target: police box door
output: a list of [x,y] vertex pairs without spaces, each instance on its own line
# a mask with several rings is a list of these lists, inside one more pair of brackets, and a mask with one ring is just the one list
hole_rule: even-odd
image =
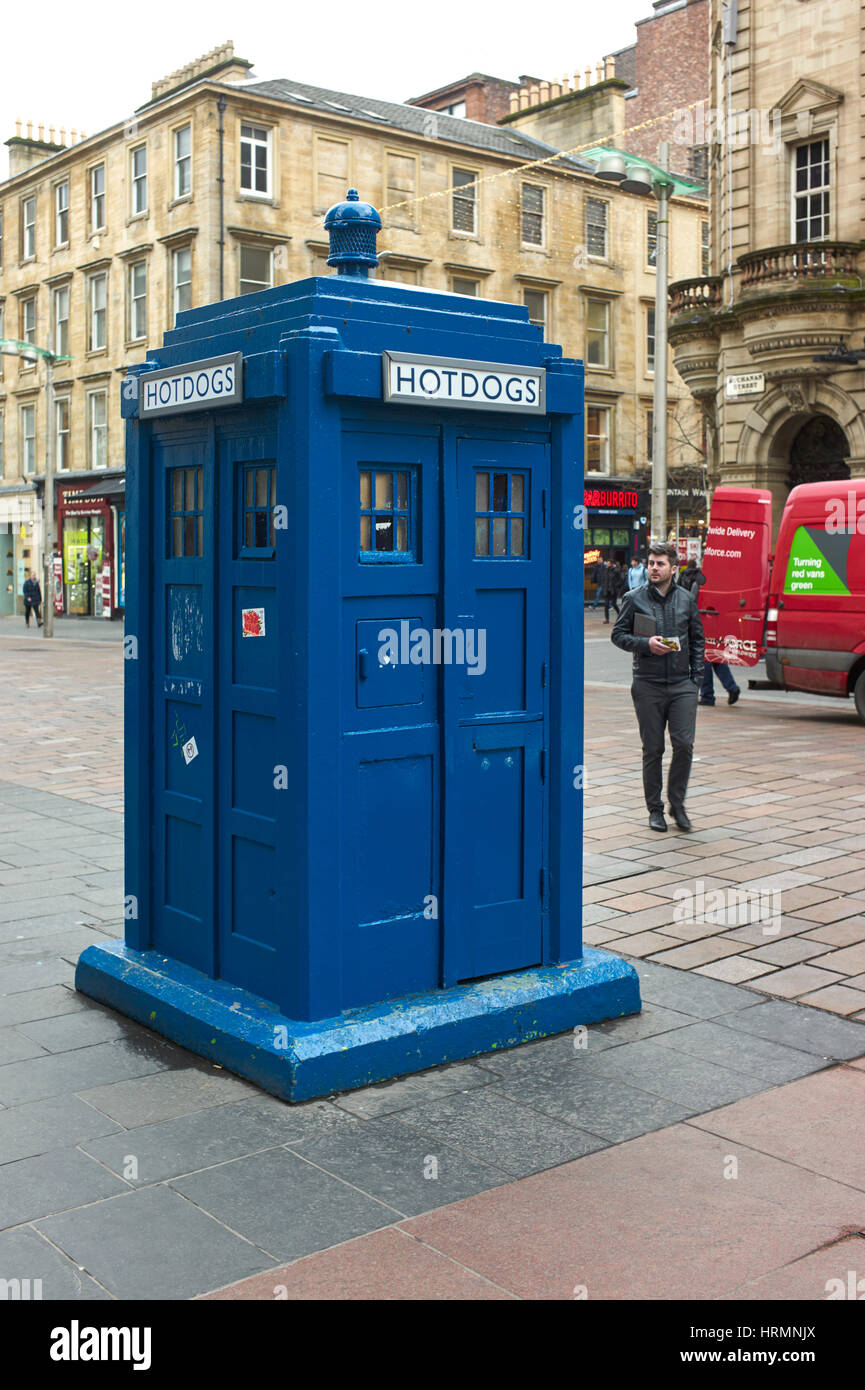
[[464,630],[465,663],[443,666],[445,744],[452,750],[445,763],[444,984],[524,968],[543,962],[545,914],[544,847],[550,560],[546,513],[549,488],[549,445],[539,440],[514,440],[513,436],[470,437],[456,430],[445,452],[445,604],[448,626]]

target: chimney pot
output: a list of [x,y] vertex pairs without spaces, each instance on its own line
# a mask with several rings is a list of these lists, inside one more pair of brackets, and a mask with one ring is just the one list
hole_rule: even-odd
[[519,107],[519,96],[517,92],[513,91],[509,93],[509,103],[510,113],[514,113]]
[[17,138],[21,138],[22,134],[22,121],[16,117],[15,124],[16,129],[15,133]]
[[32,141],[33,135],[33,125],[32,121],[28,120],[27,125],[27,139]]

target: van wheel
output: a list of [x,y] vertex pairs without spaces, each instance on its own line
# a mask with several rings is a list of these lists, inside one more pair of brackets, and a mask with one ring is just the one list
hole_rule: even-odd
[[865,722],[865,669],[859,675],[854,685],[853,692],[856,708],[860,718]]

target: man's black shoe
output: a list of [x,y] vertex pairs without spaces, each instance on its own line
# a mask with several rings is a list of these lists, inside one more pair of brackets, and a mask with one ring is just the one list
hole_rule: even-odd
[[649,822],[650,828],[656,831],[663,832],[667,832],[667,824],[664,816],[663,811],[654,810],[650,813]]
[[737,688],[728,694],[728,704],[733,705],[737,702],[740,696],[741,691]]
[[683,806],[678,808],[671,805],[670,811],[679,829],[685,832],[692,832],[693,826]]

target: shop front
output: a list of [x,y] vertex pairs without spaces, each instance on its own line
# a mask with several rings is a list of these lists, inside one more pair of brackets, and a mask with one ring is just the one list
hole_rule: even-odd
[[122,615],[125,595],[125,482],[122,476],[93,482],[57,483],[57,532],[60,549],[61,582],[56,593],[55,606],[58,612],[62,594],[62,612],[70,616],[115,618]]
[[627,567],[634,556],[644,556],[646,532],[650,510],[650,496],[637,488],[633,479],[606,477],[597,480],[587,477],[584,488],[584,503],[587,513],[584,553],[585,598],[587,602],[596,594],[595,568],[600,560],[613,561]]
[[35,489],[31,484],[0,489],[0,617],[23,613],[23,586],[26,579],[35,570],[42,581],[41,560],[41,515]]

